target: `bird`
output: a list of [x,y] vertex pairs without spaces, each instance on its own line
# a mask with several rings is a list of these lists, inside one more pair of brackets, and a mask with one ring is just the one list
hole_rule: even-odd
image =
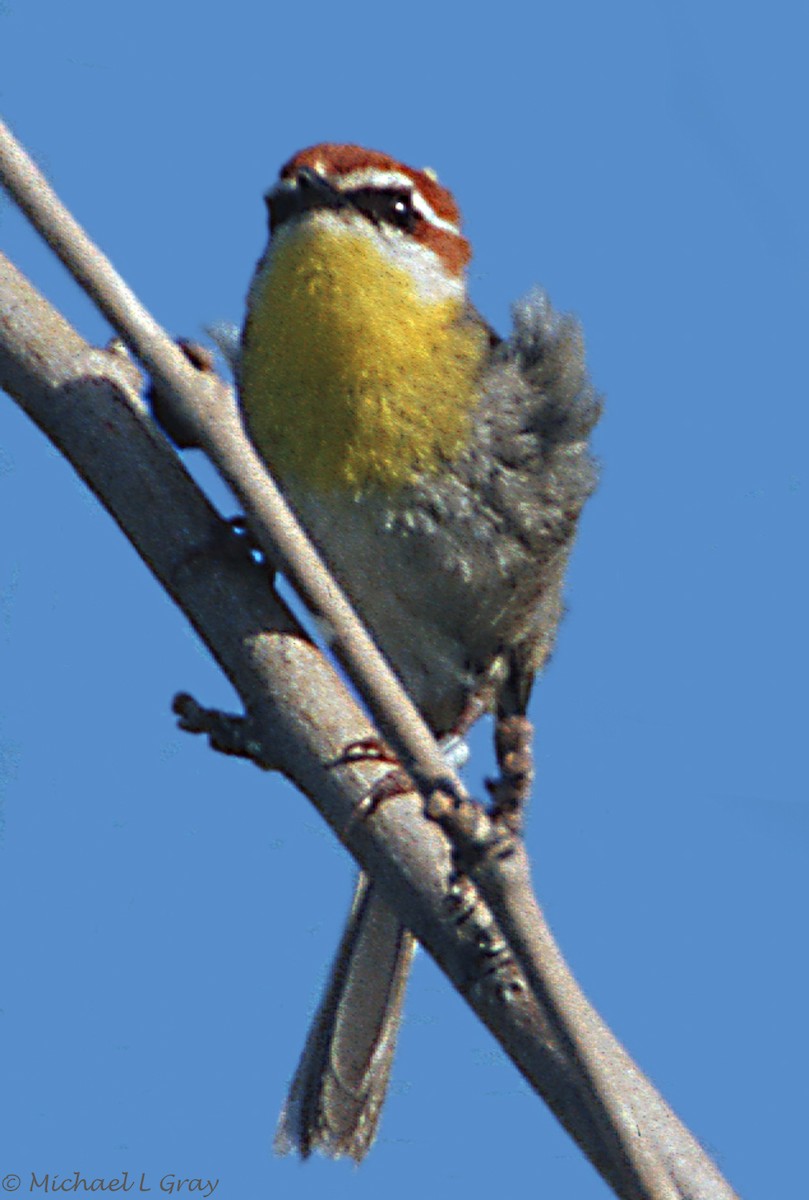
[[[470,302],[466,278],[471,253],[455,198],[430,168],[419,169],[360,145],[323,142],[299,151],[286,162],[268,193],[269,239],[250,284],[236,367],[239,406],[248,435],[310,537],[437,738],[447,740],[464,731],[479,713],[491,709],[499,720],[524,715],[535,676],[547,662],[562,614],[564,574],[584,504],[596,486],[597,471],[589,440],[602,408],[586,368],[581,327],[572,316],[558,314],[539,288],[514,305],[511,337],[500,338]],[[367,876],[360,874],[347,925],[284,1107],[275,1138],[276,1151],[363,1159],[375,1139],[387,1088],[415,941]],[[503,175],[503,206],[521,197]],[[522,194],[523,219],[531,219],[530,192]]]

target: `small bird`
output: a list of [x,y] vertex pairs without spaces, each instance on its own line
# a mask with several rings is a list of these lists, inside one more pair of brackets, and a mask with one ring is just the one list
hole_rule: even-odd
[[[575,320],[555,313],[538,291],[514,307],[515,333],[506,341],[498,337],[467,299],[466,270],[471,255],[454,198],[430,169],[420,170],[358,145],[322,143],[294,154],[267,195],[270,239],[251,284],[237,367],[241,411],[249,435],[307,531],[437,737],[462,733],[479,711],[492,708],[500,719],[524,714],[535,674],[548,659],[561,615],[563,577],[581,511],[597,480],[587,441],[601,410],[585,369],[581,332]],[[276,1150],[363,1158],[374,1141],[389,1076],[414,941],[366,877],[361,875],[344,936],[279,1122]]]

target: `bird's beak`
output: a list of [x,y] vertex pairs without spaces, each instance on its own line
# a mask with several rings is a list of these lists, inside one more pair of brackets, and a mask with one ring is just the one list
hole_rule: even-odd
[[265,197],[269,214],[271,233],[286,221],[312,209],[336,209],[348,206],[351,202],[324,177],[309,167],[300,167],[293,177],[282,179]]

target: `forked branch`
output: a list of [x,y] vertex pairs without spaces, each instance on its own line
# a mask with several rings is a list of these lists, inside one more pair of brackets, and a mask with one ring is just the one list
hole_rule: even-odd
[[[588,1004],[558,952],[533,896],[524,848],[464,798],[463,786],[448,771],[433,738],[328,576],[243,433],[232,398],[220,381],[195,370],[143,309],[65,210],[14,140],[0,126],[0,174],[8,188],[179,412],[244,504],[253,534],[329,629],[342,659],[380,728],[422,791],[395,797],[362,819],[363,802],[381,771],[375,763],[346,761],[344,747],[376,734],[332,669],[270,589],[265,571],[246,554],[233,554],[231,533],[190,478],[139,400],[139,374],[125,355],[91,348],[5,260],[0,259],[0,383],[72,462],[204,640],[242,698],[251,728],[241,747],[262,765],[274,764],[304,791],[590,1158],[621,1197],[731,1198],[732,1189]],[[468,879],[457,877],[459,850]]]

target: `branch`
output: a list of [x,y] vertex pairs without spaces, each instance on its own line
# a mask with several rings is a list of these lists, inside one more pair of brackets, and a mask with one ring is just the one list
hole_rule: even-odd
[[[235,554],[229,530],[188,476],[138,399],[139,375],[120,350],[97,351],[87,345],[11,267],[0,259],[0,382],[74,464],[203,638],[245,702],[250,737],[239,736],[261,764],[277,766],[306,793],[532,1083],[620,1196],[733,1196],[728,1185],[590,1008],[555,948],[533,899],[521,850],[505,857],[520,866],[518,877],[478,870],[495,908],[496,919],[472,887],[457,880],[451,851],[436,822],[426,819],[418,795],[395,797],[358,820],[364,799],[385,768],[368,762],[345,762],[344,747],[374,734],[330,667],[270,590],[265,572],[246,555]],[[244,435],[231,397],[218,381],[200,376],[147,316],[15,147],[0,142],[0,167],[28,212],[150,370],[163,391],[171,391],[184,419],[201,427],[205,447],[241,499],[262,544],[328,626],[385,735],[429,797],[439,781],[453,794],[450,809],[463,808],[461,784],[451,778],[430,734],[328,578]],[[624,1119],[606,1121],[612,1094]],[[606,1091],[598,1058],[609,1062]],[[475,819],[492,833],[479,809]]]

